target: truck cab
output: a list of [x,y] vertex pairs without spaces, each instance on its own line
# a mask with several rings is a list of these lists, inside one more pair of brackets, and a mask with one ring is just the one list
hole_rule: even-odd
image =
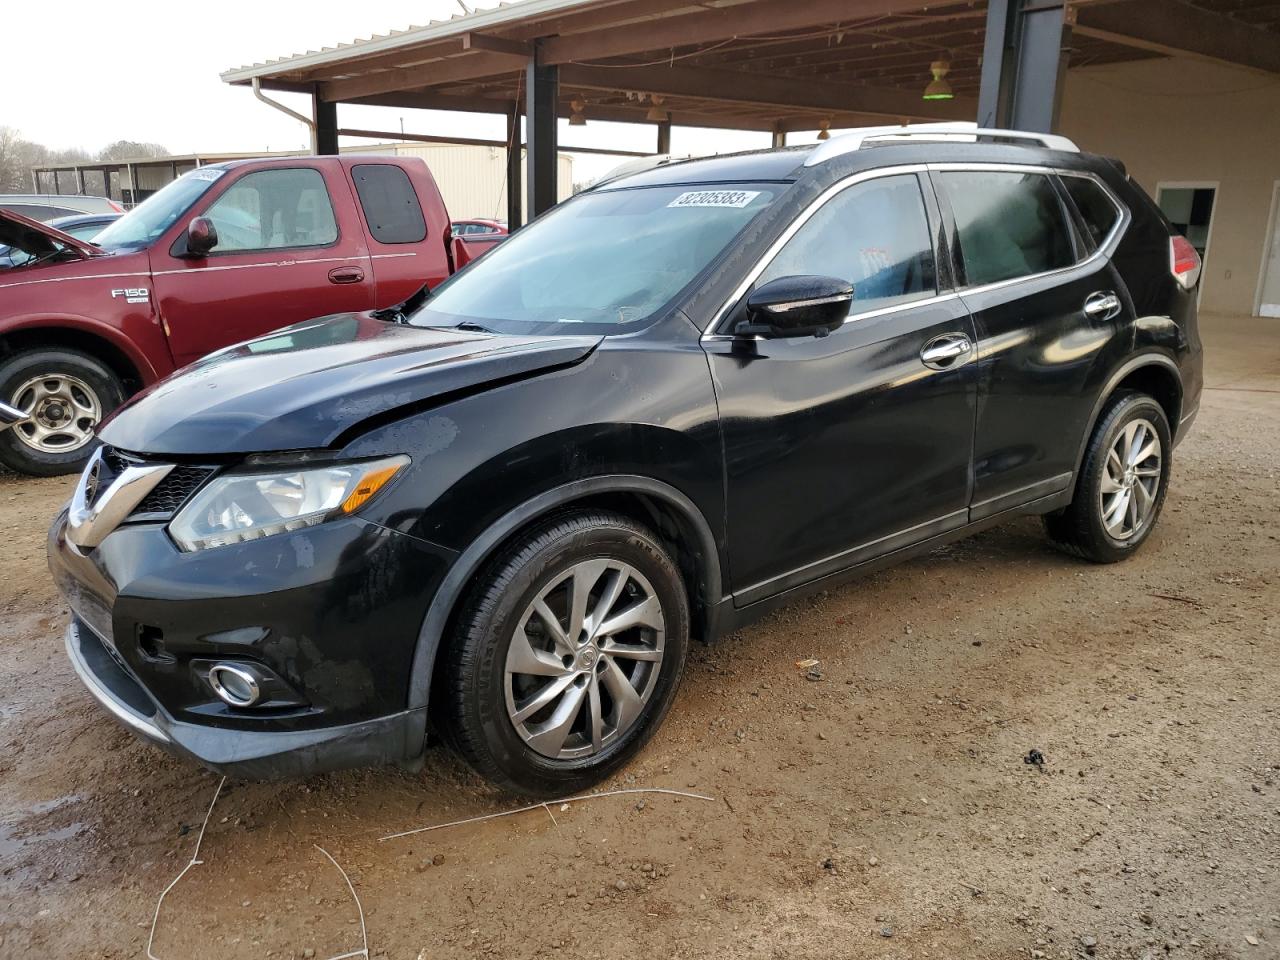
[[449,214],[428,168],[419,158],[348,155],[239,160],[200,167],[172,182],[110,226],[89,243],[0,209],[0,241],[33,254],[25,263],[0,271],[0,400],[22,416],[0,433],[0,462],[23,472],[46,476],[75,470],[91,452],[96,425],[133,393],[212,351],[296,322],[327,314],[366,311],[396,305],[426,286],[431,289],[483,250],[455,251]]

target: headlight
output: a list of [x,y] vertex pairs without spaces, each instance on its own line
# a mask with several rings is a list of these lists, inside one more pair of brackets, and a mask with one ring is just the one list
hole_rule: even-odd
[[181,549],[188,552],[232,544],[316,525],[332,518],[355,512],[383,487],[410,461],[405,455],[380,460],[265,473],[227,474],[208,483],[172,520],[168,530]]

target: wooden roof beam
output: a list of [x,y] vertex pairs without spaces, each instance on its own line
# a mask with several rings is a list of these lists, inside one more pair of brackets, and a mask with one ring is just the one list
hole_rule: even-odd
[[1123,0],[1114,4],[1079,8],[1074,33],[1130,47],[1170,56],[1179,56],[1240,66],[1273,74],[1280,73],[1280,39],[1274,33],[1249,26],[1225,16],[1171,0]]
[[540,60],[548,64],[562,64],[649,52],[738,38],[818,27],[828,24],[854,22],[879,16],[924,10],[928,0],[865,0],[855,5],[846,0],[761,0],[752,3],[672,15],[629,25],[625,30],[616,29],[590,33],[548,37],[541,42]]
[[476,79],[519,71],[525,67],[528,59],[522,55],[492,51],[478,51],[445,58],[412,67],[386,70],[365,75],[321,82],[318,87],[321,97],[326,100],[339,102],[442,83]]
[[882,116],[954,120],[972,119],[976,114],[976,104],[961,100],[928,102],[912,91],[850,84],[840,85],[811,80],[725,70],[687,67],[636,67],[614,68],[565,65],[560,70],[560,89],[632,90],[671,96],[686,96],[726,102]]

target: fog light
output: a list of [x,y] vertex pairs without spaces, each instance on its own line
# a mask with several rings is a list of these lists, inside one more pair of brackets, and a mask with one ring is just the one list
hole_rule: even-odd
[[250,707],[259,702],[261,691],[257,678],[247,670],[237,665],[228,663],[217,663],[208,670],[209,683],[218,697],[231,706],[239,708]]

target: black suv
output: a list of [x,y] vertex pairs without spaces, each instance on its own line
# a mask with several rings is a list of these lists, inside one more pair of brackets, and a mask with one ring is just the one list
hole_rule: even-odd
[[1197,256],[1117,162],[1084,154],[1062,138],[966,128],[962,133],[865,131],[807,147],[663,164],[603,183],[563,204],[445,283],[397,311],[319,318],[213,354],[138,396],[101,428],[102,445],[49,534],[50,567],[73,612],[65,643],[82,680],[109,711],[140,735],[229,775],[290,776],[340,766],[419,759],[432,722],[483,776],[532,796],[569,793],[612,773],[645,743],[672,704],[691,637],[709,641],[791,598],[1020,514],[1042,514],[1049,538],[1092,562],[1123,560],[1150,536],[1166,494],[1172,450],[1194,418],[1202,386],[1196,318]]

